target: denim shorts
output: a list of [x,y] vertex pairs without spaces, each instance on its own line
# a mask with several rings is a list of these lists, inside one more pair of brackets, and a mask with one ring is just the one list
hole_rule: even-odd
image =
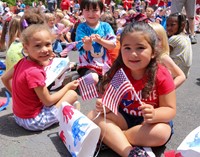
[[[128,126],[128,128],[135,127],[133,126],[140,125],[144,120],[142,116],[135,116],[128,114],[124,111],[122,110],[124,109],[119,108],[118,112],[119,111],[121,113],[125,120]],[[173,121],[170,121],[169,124],[171,128],[171,134],[167,142],[166,143],[171,139],[171,137],[174,133],[173,125]]]

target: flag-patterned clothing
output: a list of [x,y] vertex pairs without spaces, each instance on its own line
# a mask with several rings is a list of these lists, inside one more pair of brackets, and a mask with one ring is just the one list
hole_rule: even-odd
[[[107,49],[98,43],[93,41],[92,45],[92,49],[89,51],[85,51],[83,48],[83,42],[79,42],[76,46],[78,51],[79,51],[79,64],[78,69],[83,68],[87,68],[94,71],[100,75],[102,75],[102,68],[106,62],[109,66],[111,63],[111,62],[107,53]],[[108,23],[104,22],[100,22],[98,27],[97,28],[93,28],[89,27],[86,23],[82,23],[78,26],[76,34],[76,41],[80,41],[81,40],[86,36],[90,37],[93,34],[98,34],[100,37],[110,41],[113,41],[114,44],[116,44],[116,37],[111,26]]]

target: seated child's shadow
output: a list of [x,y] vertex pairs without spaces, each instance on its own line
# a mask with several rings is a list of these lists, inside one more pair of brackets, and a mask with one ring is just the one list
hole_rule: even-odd
[[200,85],[200,78],[195,79],[198,81],[196,83],[199,87]]
[[[8,92],[6,88],[4,86],[2,89],[1,87],[0,93],[0,97],[6,97],[5,91],[6,92]],[[11,93],[10,96],[11,98]]]
[[[31,135],[38,134],[42,133],[42,131],[30,131],[23,128],[17,125],[14,118],[12,113],[6,115],[4,115],[0,117],[0,122],[1,126],[0,129],[0,133],[1,135],[5,135],[11,137],[27,136]],[[58,124],[55,124],[50,127],[46,129],[46,130],[54,128],[58,126]]]
[[59,153],[62,157],[72,157],[70,153],[64,144],[59,136],[59,133],[57,132],[53,132],[55,133],[51,133],[47,135],[50,139]]

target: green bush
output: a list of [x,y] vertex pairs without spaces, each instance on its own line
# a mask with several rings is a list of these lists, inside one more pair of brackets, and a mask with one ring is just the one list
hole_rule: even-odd
[[120,0],[113,0],[116,4],[117,5],[122,3],[122,1]]
[[[8,2],[6,3],[10,6],[15,6],[16,5],[16,1],[18,0],[1,0],[4,2]],[[27,5],[32,6],[32,4],[33,0],[23,0],[24,4]],[[44,4],[45,1],[46,0],[42,0]],[[40,0],[35,0],[37,2]]]

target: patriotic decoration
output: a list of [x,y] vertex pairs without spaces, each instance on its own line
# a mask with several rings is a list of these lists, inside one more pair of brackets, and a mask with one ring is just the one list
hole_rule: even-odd
[[97,143],[99,141],[101,130],[97,125],[86,116],[71,105],[68,102],[64,101],[59,108],[57,113],[57,117],[59,122],[59,135],[62,141],[68,150],[72,157],[93,157],[96,149]]
[[79,83],[79,89],[81,93],[82,98],[83,100],[87,100],[91,99],[95,97],[98,97],[98,95],[95,84],[92,74],[91,73],[89,74],[84,76],[78,79]]
[[[53,58],[51,63],[47,66],[45,68],[46,75],[46,79],[45,82],[47,87],[51,84],[57,79],[60,78],[58,82],[61,83],[62,83],[62,82],[64,78],[61,79],[60,76],[64,74],[68,71],[70,70],[70,64],[69,57],[64,58],[60,58],[54,57],[56,58]],[[56,84],[55,88],[56,88],[60,85],[57,86]]]
[[115,73],[115,74],[111,81],[102,98],[102,103],[107,107],[114,113],[117,115],[118,110],[118,106],[119,102],[120,101],[122,96],[126,93],[131,90],[133,90],[133,86],[132,85],[128,79],[122,68]]

